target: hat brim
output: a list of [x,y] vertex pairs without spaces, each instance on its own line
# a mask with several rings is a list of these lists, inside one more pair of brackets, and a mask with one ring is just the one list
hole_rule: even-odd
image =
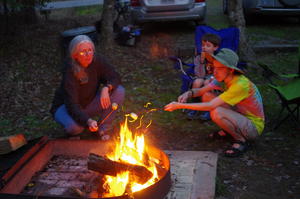
[[227,67],[235,70],[243,74],[245,72],[243,71],[237,67],[228,63],[224,60],[215,55],[210,54],[210,56],[211,56],[216,60],[218,61],[222,64]]

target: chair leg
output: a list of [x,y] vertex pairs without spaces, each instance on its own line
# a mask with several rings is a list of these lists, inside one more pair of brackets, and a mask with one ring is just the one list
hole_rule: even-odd
[[[276,125],[270,128],[273,130],[276,130],[282,123],[284,121],[288,118],[288,116],[286,117],[282,120],[279,118],[281,118],[281,114],[282,114],[285,108],[282,104],[282,106],[280,112],[278,116],[275,121],[276,121]],[[279,122],[280,121],[282,122]]]
[[[292,115],[291,116],[296,125],[299,125],[299,119],[298,115],[299,111],[299,105],[297,105],[293,110],[288,106],[286,107],[290,114],[288,115]],[[294,114],[296,111],[296,117]]]
[[[283,106],[282,107],[280,113],[276,120],[277,121],[275,127],[272,128],[272,130],[276,130],[283,122],[285,122],[290,116],[295,123],[297,127],[298,125],[300,128],[299,121],[299,109],[300,105],[298,105],[293,109],[292,109],[286,104]],[[282,114],[285,108],[287,109],[288,113],[289,114],[282,119],[279,118],[281,118],[281,114]],[[294,114],[296,111],[296,117]]]

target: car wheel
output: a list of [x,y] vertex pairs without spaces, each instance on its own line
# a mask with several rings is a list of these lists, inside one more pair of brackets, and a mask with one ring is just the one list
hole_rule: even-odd
[[227,15],[228,13],[228,1],[227,0],[223,0],[223,14]]

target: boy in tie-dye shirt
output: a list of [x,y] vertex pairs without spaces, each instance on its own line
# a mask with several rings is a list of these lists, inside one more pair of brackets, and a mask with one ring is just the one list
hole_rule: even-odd
[[[222,48],[217,55],[210,55],[214,58],[213,67],[215,80],[208,85],[199,89],[193,89],[184,93],[178,97],[178,102],[172,102],[165,106],[165,111],[172,111],[178,109],[188,109],[206,111],[210,111],[212,120],[223,130],[209,134],[209,138],[223,138],[229,135],[233,138],[233,142],[232,147],[224,151],[224,154],[229,157],[235,157],[240,155],[248,149],[250,144],[249,141],[253,140],[262,133],[264,126],[264,114],[261,96],[257,88],[248,78],[243,75],[243,71],[236,67],[238,60],[236,53],[229,49]],[[191,97],[198,97],[202,95],[203,103],[186,103],[187,99]],[[223,86],[223,92],[218,96],[212,91],[220,86],[220,82]]]

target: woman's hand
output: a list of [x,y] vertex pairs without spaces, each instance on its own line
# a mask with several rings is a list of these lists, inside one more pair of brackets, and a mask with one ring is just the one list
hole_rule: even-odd
[[90,131],[94,132],[98,130],[98,126],[97,121],[94,120],[90,118],[91,119],[88,119],[87,123]]
[[191,96],[191,91],[186,91],[186,92],[179,96],[178,98],[178,102],[181,103],[186,103],[188,98]]
[[100,103],[103,109],[106,109],[110,107],[111,103],[109,94],[109,90],[108,87],[103,87],[101,91]]
[[176,102],[172,102],[168,104],[164,107],[165,112],[166,111],[171,111],[176,110],[181,108],[180,103]]

